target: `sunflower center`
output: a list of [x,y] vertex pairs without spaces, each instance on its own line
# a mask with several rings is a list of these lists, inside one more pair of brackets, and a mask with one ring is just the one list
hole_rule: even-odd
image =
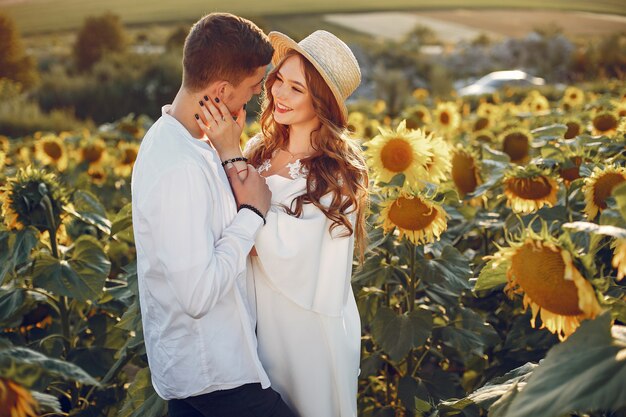
[[450,116],[447,112],[443,111],[439,116],[439,119],[442,125],[448,125],[450,122]]
[[473,157],[463,152],[456,152],[452,159],[452,171],[451,171],[453,180],[457,188],[461,193],[466,194],[473,192],[477,188],[476,169]]
[[102,156],[103,152],[103,148],[99,146],[95,145],[89,145],[82,149],[83,160],[90,163],[94,163],[99,161]]
[[410,198],[400,197],[392,203],[388,215],[390,220],[397,226],[402,229],[414,231],[422,230],[429,226],[436,217],[438,213],[435,209],[429,207],[418,198]]
[[381,161],[384,167],[390,171],[395,172],[403,172],[410,166],[413,161],[413,154],[411,145],[406,140],[397,138],[388,141],[382,149],[381,152]]
[[489,124],[489,119],[482,117],[476,121],[476,122],[474,126],[474,131],[479,131],[486,128]]
[[56,161],[61,158],[61,157],[63,153],[60,145],[57,143],[53,141],[46,141],[43,145],[43,149],[46,154],[47,155],[52,159]]
[[530,200],[539,200],[549,195],[552,190],[552,187],[548,180],[543,175],[535,178],[512,178],[508,183],[509,189],[516,195],[522,198]]
[[121,163],[124,165],[129,165],[135,162],[137,156],[137,152],[133,149],[125,149],[123,154],[124,156]]
[[626,180],[621,174],[615,173],[606,173],[598,178],[593,188],[593,200],[596,205],[602,209],[607,209],[606,199],[610,196],[613,189],[616,185]]
[[597,131],[602,132],[606,132],[617,128],[618,122],[614,116],[610,114],[603,114],[596,116],[593,120],[593,125]]
[[522,133],[515,132],[509,134],[505,136],[503,143],[503,151],[510,156],[512,162],[518,162],[523,160],[528,155],[529,151],[529,140],[528,136]]
[[581,131],[581,125],[575,122],[568,122],[567,124],[566,122],[567,130],[565,134],[564,133],[564,138],[566,139],[570,139],[574,138],[579,135]]
[[546,247],[537,248],[531,243],[527,243],[515,252],[511,259],[510,271],[515,281],[535,304],[553,313],[566,316],[573,316],[583,314],[578,305],[578,295],[576,286],[573,281],[564,280],[565,264],[559,251],[554,251]]
[[560,172],[561,177],[565,180],[571,182],[579,178],[580,178],[579,168],[582,162],[582,157],[573,157],[569,159],[575,165],[572,167],[561,169]]

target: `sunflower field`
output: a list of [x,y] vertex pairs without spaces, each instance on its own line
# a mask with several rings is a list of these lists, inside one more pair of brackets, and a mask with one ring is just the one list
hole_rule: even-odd
[[[599,87],[570,87],[552,97],[537,91],[507,90],[481,98],[440,100],[419,89],[397,119],[388,117],[385,102],[353,102],[348,125],[354,137],[360,139],[372,174],[368,248],[363,265],[355,262],[353,285],[362,320],[362,347],[358,405],[362,417],[423,416],[507,417],[626,416],[626,253],[626,88],[623,83],[607,83]],[[0,241],[0,416],[160,417],[166,415],[166,405],[151,388],[139,313],[135,256],[130,209],[130,175],[141,139],[152,120],[132,115],[92,131],[44,132],[21,138],[0,137],[0,195],[2,223]],[[255,124],[249,126],[244,139],[259,129]]]

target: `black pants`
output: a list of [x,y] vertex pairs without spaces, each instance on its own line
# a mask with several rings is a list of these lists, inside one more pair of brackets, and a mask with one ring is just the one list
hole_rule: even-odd
[[224,390],[187,398],[168,401],[169,417],[297,417],[294,413],[289,409],[277,392],[270,388],[262,389],[259,383],[248,384],[229,390]]

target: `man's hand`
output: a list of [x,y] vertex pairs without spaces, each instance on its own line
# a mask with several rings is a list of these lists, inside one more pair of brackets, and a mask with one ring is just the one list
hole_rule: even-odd
[[248,165],[248,174],[245,180],[241,180],[234,165],[230,163],[226,165],[226,173],[230,183],[238,206],[241,204],[248,204],[256,208],[265,216],[269,210],[271,202],[271,193],[265,179],[255,170],[253,166]]
[[195,119],[201,129],[209,139],[217,151],[222,161],[241,156],[240,139],[245,123],[246,117],[245,109],[241,108],[238,113],[235,120],[224,103],[220,101],[216,102],[217,99],[210,99],[206,95],[204,100],[200,101],[199,105],[203,117]]

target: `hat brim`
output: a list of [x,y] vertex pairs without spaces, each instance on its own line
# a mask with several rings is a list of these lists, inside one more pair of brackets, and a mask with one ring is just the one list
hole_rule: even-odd
[[319,65],[316,59],[305,50],[296,42],[288,36],[280,32],[272,31],[268,35],[270,41],[275,50],[272,59],[272,64],[275,68],[288,53],[290,50],[294,50],[303,56],[315,67],[326,83],[331,91],[340,110],[346,122],[349,114],[344,99],[335,84],[327,73],[326,70]]

